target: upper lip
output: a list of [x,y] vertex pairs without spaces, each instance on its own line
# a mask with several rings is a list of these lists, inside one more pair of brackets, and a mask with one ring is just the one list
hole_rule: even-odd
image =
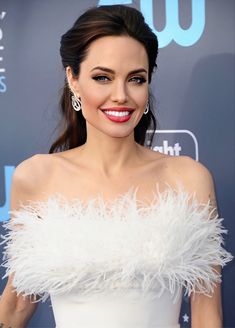
[[121,111],[119,112],[124,111],[130,111],[128,112],[134,111],[134,108],[124,107],[111,107],[109,108],[99,108],[103,111]]

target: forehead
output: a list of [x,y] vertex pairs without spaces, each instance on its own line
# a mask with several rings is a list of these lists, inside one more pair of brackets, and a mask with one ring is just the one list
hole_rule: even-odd
[[85,60],[81,64],[81,70],[82,66],[87,69],[92,68],[96,66],[103,66],[111,68],[115,70],[123,69],[128,70],[132,70],[143,67],[148,71],[148,58],[147,53],[143,45],[138,41],[131,37],[127,36],[105,36],[107,37],[102,37],[92,42],[88,49],[87,55]]

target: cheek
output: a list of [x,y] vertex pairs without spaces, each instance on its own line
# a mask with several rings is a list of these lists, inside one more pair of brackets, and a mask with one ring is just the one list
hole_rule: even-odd
[[85,110],[95,108],[99,108],[104,102],[107,98],[108,97],[108,93],[106,89],[105,91],[105,88],[92,88],[86,87],[88,88],[82,88],[80,92],[80,96],[82,101],[83,106]]
[[144,87],[140,86],[141,87],[137,87],[134,89],[132,88],[129,92],[129,94],[131,98],[139,108],[143,108],[145,107],[148,100],[148,87]]

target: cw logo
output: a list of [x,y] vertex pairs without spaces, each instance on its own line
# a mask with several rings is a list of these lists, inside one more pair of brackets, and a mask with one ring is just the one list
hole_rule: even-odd
[[[161,31],[157,31],[154,25],[153,0],[140,0],[140,9],[145,18],[147,23],[158,37],[159,43],[160,48],[167,46],[170,42],[174,40],[178,44],[185,47],[191,46],[197,42],[202,35],[204,30],[205,24],[205,0],[192,0],[192,21],[191,25],[187,30],[180,27],[179,22],[179,11],[178,0],[165,0],[166,18],[166,24],[165,28]],[[130,4],[133,4],[132,0],[100,0],[98,5]]]

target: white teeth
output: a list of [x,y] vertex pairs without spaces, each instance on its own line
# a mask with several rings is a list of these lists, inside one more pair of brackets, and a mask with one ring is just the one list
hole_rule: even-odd
[[130,112],[126,111],[119,111],[121,112],[115,111],[103,111],[108,115],[117,116],[121,117],[126,116],[130,114]]

